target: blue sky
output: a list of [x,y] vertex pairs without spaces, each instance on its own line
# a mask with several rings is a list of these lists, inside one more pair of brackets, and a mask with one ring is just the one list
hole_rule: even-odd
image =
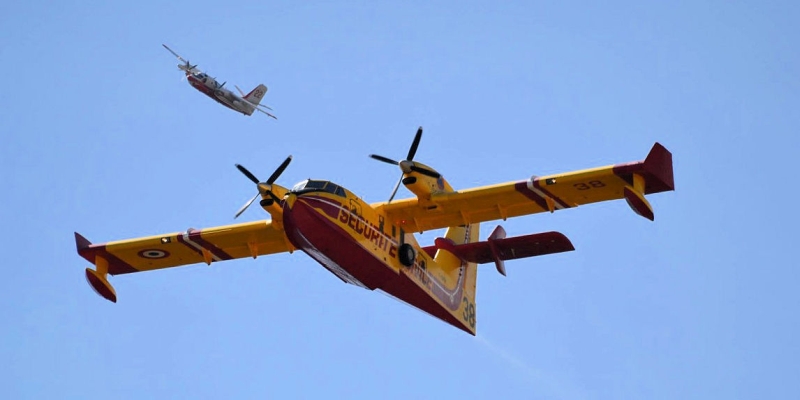
[[[634,2],[358,2],[169,2],[28,2],[0,4],[0,69],[4,82],[0,105],[1,242],[5,251],[1,296],[0,398],[522,398],[526,399],[685,398],[796,398],[798,345],[795,181],[800,101],[797,6],[794,2],[673,2],[661,6]],[[115,277],[118,304],[108,303],[92,292],[82,276],[87,263],[74,252],[73,230],[97,242],[233,223],[233,214],[254,193],[252,184],[233,167],[237,162],[265,177],[290,153],[295,159],[278,181],[287,187],[307,177],[333,180],[374,203],[388,198],[398,171],[366,157],[371,153],[402,158],[420,124],[426,129],[416,159],[439,169],[457,189],[642,159],[656,140],[673,152],[676,191],[650,197],[657,219],[651,223],[632,213],[624,202],[600,203],[552,214],[515,218],[502,223],[510,236],[558,229],[572,240],[577,251],[507,263],[507,279],[485,265],[478,277],[478,337],[473,337],[380,294],[345,285],[305,255],[297,253]],[[245,117],[224,108],[187,86],[163,42],[218,79],[248,90],[262,82],[270,88],[263,100],[280,118]],[[246,221],[269,217],[256,206],[239,218]],[[422,243],[432,243],[437,231],[419,235]],[[496,223],[482,225],[484,238]]]

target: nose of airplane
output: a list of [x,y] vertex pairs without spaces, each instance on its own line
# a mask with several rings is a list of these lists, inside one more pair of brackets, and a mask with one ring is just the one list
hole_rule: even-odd
[[294,205],[297,199],[297,195],[294,193],[290,192],[285,196],[284,201],[284,207],[285,211],[287,209],[291,210],[291,209]]

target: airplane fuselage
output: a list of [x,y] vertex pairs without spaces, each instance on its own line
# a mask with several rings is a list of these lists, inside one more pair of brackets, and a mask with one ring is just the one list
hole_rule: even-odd
[[[292,245],[303,251],[343,281],[372,290],[379,289],[448,323],[470,333],[474,333],[474,317],[463,311],[464,307],[475,309],[474,305],[468,296],[464,296],[468,270],[466,262],[450,271],[438,268],[433,255],[420,248],[413,236],[394,225],[382,215],[348,191],[343,191],[345,195],[318,191],[302,193],[289,193],[283,204],[283,222],[286,234]],[[406,266],[401,263],[398,253],[404,243],[412,245],[416,252],[412,265]]]
[[187,74],[187,80],[192,87],[221,104],[233,110],[249,116],[253,113],[253,107],[247,104],[240,98],[232,92],[224,88],[215,81],[215,79],[204,74]]

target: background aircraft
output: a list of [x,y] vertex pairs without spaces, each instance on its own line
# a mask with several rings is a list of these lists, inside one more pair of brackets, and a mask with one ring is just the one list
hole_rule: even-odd
[[[97,268],[85,270],[89,285],[104,298],[116,303],[116,292],[107,279],[107,275],[125,274],[203,262],[209,264],[225,260],[301,250],[344,282],[372,290],[378,289],[458,328],[474,335],[476,331],[476,288],[477,264],[494,263],[498,273],[507,274],[503,261],[574,250],[569,240],[562,233],[550,232],[507,238],[502,227],[496,227],[485,241],[479,241],[480,222],[564,209],[595,202],[624,198],[636,213],[650,220],[654,219],[653,209],[644,195],[674,190],[672,154],[656,142],[645,160],[456,191],[435,169],[413,160],[423,132],[420,127],[405,159],[401,161],[374,155],[370,157],[401,167],[402,175],[388,202],[368,204],[348,190],[330,181],[306,179],[290,189],[274,183],[293,159],[290,155],[264,182],[238,163],[237,168],[256,185],[257,193],[234,216],[239,217],[259,196],[261,206],[273,219],[202,229],[190,229],[186,231],[93,245],[76,231],[77,252]],[[447,228],[444,237],[437,238],[432,246],[420,246],[412,232]],[[400,182],[417,196],[407,199],[392,201]]]
[[265,110],[272,110],[270,107],[259,104],[263,97],[267,91],[267,86],[260,84],[246,95],[238,86],[234,85],[241,95],[241,97],[224,87],[225,83],[219,84],[216,79],[210,76],[198,69],[196,64],[193,65],[174,51],[164,44],[161,45],[181,61],[177,66],[180,70],[184,71],[187,79],[190,85],[199,91],[223,105],[229,108],[248,116],[252,115],[256,111],[261,112],[275,119],[278,117]]

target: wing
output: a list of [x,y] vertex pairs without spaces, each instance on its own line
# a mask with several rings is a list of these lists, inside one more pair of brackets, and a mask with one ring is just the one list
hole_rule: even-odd
[[188,63],[188,61],[182,57],[170,48],[164,44],[162,44],[162,46],[175,56],[180,61],[184,63]]
[[652,220],[653,216],[652,209],[643,195],[674,190],[674,185],[671,152],[656,142],[645,160],[541,177],[536,177],[526,180],[432,195],[429,203],[421,204],[417,198],[398,200],[388,203],[373,204],[374,208],[382,210],[389,219],[409,232],[419,232],[452,226],[493,220],[576,207],[585,204],[625,198],[635,212]]
[[258,221],[201,229],[189,229],[188,231],[110,242],[102,244],[93,244],[76,232],[75,236],[78,254],[96,266],[96,270],[87,269],[86,276],[93,288],[102,296],[112,301],[116,301],[116,294],[106,279],[106,274],[117,275],[187,265],[203,262],[209,263],[233,259],[278,253],[292,250],[283,230],[275,228],[271,221]]
[[212,262],[284,252],[289,250],[284,231],[273,228],[271,221],[259,221],[201,229],[189,229],[189,231],[110,242],[102,244],[92,244],[76,232],[76,240],[79,254],[94,265],[98,256],[104,257],[108,262],[108,273],[114,275],[174,267],[204,262],[208,264]]

